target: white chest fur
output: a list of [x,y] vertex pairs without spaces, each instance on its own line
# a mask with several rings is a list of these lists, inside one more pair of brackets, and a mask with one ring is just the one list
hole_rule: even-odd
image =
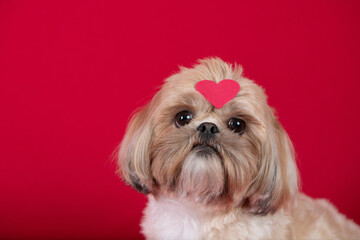
[[144,218],[142,224],[142,230],[147,239],[165,240],[180,239],[201,239],[201,230],[202,215],[200,209],[191,208],[174,199],[162,197],[156,200],[151,196],[149,196],[149,201],[147,207],[144,212]]
[[184,203],[178,200],[165,197],[161,197],[155,200],[152,196],[149,196],[149,201],[147,207],[144,212],[144,218],[142,224],[142,231],[147,239],[154,240],[191,239],[195,240],[204,239],[272,239],[274,235],[279,239],[292,239],[292,234],[289,228],[289,217],[281,211],[273,216],[258,216],[242,214],[238,211],[231,212],[226,214],[211,214],[203,210]]
[[274,214],[270,214],[263,216],[247,214],[238,209],[224,213],[215,212],[209,213],[209,209],[201,209],[176,199],[166,197],[162,197],[155,199],[149,195],[149,201],[144,213],[144,218],[142,224],[142,231],[147,239],[154,240],[193,239],[201,240],[206,239],[227,240],[231,239],[254,240],[266,240],[270,239],[283,240],[294,240],[323,239],[339,240],[360,239],[360,228],[352,221],[347,219],[341,214],[331,204],[324,200],[314,200],[302,194],[298,194],[292,207],[278,209]]

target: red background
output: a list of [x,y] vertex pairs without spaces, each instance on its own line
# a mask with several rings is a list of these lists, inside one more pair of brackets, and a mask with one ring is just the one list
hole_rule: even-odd
[[328,198],[345,214],[360,224],[360,196],[359,189],[360,149],[359,145],[360,127],[359,67],[360,59],[360,1],[352,1],[178,1],[1,1],[0,2],[0,238],[97,238],[101,239],[122,238],[141,238],[138,226],[146,198],[122,183],[114,173],[115,165],[111,159],[111,154],[121,139],[130,114],[137,107],[148,101],[165,78],[177,70],[177,65],[191,66],[196,59],[208,56],[218,56],[227,61],[241,63],[244,68],[244,74],[266,88],[271,105],[277,109],[280,119],[294,143],[298,155],[297,159],[303,182],[303,191],[311,196]]

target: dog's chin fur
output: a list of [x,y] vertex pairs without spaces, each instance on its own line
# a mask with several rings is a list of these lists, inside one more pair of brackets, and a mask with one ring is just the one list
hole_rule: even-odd
[[212,201],[218,200],[225,191],[225,171],[220,157],[213,148],[206,146],[198,146],[191,150],[190,152],[183,162],[176,189],[177,194],[182,198],[187,198],[198,203],[209,203]]
[[[354,223],[338,213],[334,207],[325,201],[315,201],[298,192],[298,174],[291,142],[287,134],[276,117],[272,108],[268,106],[264,90],[252,81],[243,77],[241,67],[228,64],[217,58],[203,59],[193,68],[180,68],[180,72],[168,78],[159,92],[153,97],[152,101],[133,115],[119,150],[119,171],[126,182],[139,191],[149,196],[149,201],[142,224],[143,232],[148,239],[360,239],[360,228]],[[194,87],[197,82],[207,79],[217,83],[224,79],[232,79],[240,83],[240,91],[234,98],[220,109],[214,108]],[[227,122],[233,118],[241,118],[247,125],[242,135],[228,129]],[[194,117],[183,127],[174,123],[176,114],[182,111],[190,111]],[[198,127],[205,122],[216,124],[218,131],[210,136],[201,134]]]

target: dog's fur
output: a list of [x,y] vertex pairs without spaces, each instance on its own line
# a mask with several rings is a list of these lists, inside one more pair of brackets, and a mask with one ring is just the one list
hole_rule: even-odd
[[[147,239],[307,239],[360,239],[360,228],[352,221],[345,218],[327,200],[313,200],[298,191],[298,172],[290,139],[275,116],[272,108],[267,105],[267,98],[263,89],[250,80],[243,77],[241,67],[229,64],[216,57],[202,60],[191,69],[180,67],[180,72],[169,77],[151,102],[133,116],[129,124],[119,152],[119,168],[124,180],[139,191],[149,195],[149,200],[142,223],[142,231]],[[214,108],[195,88],[195,84],[202,80],[211,80],[217,83],[224,79],[232,79],[240,83],[240,90],[236,97],[219,109]],[[204,122],[210,122],[216,125],[220,133],[210,139],[205,139],[199,136],[198,126]],[[227,122],[234,117],[244,120],[246,124],[245,132],[241,135],[228,129]],[[175,115],[184,110],[192,112],[194,117],[187,125],[180,127],[174,124]]]

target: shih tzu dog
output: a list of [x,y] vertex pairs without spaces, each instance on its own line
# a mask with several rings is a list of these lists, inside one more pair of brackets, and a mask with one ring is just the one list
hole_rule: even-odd
[[242,76],[242,70],[239,66],[226,63],[217,57],[200,60],[193,68],[180,67],[180,71],[167,79],[159,92],[153,97],[152,101],[141,109],[132,117],[119,150],[119,171],[126,182],[139,191],[148,195],[149,201],[141,224],[143,233],[147,239],[248,239],[305,239],[360,239],[360,227],[338,212],[335,207],[325,200],[313,200],[298,191],[298,172],[294,158],[293,147],[287,134],[269,106],[263,89],[252,81]]

